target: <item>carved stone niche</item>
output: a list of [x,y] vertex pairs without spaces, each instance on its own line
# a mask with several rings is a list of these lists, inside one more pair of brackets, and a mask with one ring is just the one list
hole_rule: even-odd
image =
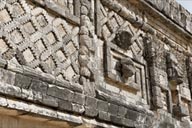
[[136,47],[139,41],[132,40],[133,34],[132,36],[131,32],[120,30],[121,31],[117,32],[115,38],[111,41],[107,41],[105,44],[105,51],[104,60],[105,68],[104,66],[105,72],[105,76],[106,80],[107,80],[118,86],[120,86],[127,90],[131,90],[131,92],[137,92],[137,94],[141,96],[145,99],[147,99],[147,91],[146,75],[146,63],[144,63],[137,61],[138,60],[134,58],[134,54],[137,52],[133,53],[134,49],[135,51],[134,47]]
[[179,85],[183,83],[183,75],[181,67],[179,65],[178,61],[175,56],[175,55],[171,53],[167,53],[167,72],[170,85],[171,90],[176,90],[178,84]]

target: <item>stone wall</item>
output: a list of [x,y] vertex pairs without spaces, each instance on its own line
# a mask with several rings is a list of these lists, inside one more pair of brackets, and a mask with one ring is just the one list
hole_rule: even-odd
[[191,51],[192,47],[191,42],[192,37],[191,32],[191,14],[173,0],[78,0],[1,0],[0,5],[0,104],[3,110],[6,109],[5,115],[10,114],[16,118],[16,123],[24,115],[29,115],[33,120],[39,117],[46,120],[48,125],[51,122],[61,123],[62,127],[99,127],[114,128],[119,127],[148,128],[188,128],[192,127],[191,121],[192,117],[191,95],[192,89],[192,56]]

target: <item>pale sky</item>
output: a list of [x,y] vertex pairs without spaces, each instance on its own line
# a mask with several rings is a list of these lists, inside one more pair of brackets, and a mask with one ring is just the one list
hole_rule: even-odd
[[184,7],[190,12],[192,13],[192,0],[175,0],[182,5]]

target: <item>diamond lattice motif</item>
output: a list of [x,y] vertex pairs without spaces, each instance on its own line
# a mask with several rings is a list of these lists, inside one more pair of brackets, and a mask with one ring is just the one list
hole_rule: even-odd
[[3,39],[0,39],[0,54],[2,54],[8,50],[8,46],[7,45]]
[[15,30],[11,33],[11,41],[16,44],[19,44],[23,39],[21,32],[17,29]]
[[28,49],[23,52],[24,59],[25,57],[26,62],[28,62],[28,63],[34,60],[34,57],[30,49]]
[[4,9],[0,11],[0,23],[5,23],[11,21],[11,18],[9,14],[6,9]]

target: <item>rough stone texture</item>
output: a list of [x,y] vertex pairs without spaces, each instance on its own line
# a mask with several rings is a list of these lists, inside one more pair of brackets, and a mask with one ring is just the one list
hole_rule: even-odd
[[[2,0],[0,3],[0,108],[0,112],[6,115],[13,115],[17,119],[21,117],[27,118],[30,114],[32,119],[37,119],[41,118],[44,122],[51,123],[65,127],[89,128],[95,127],[116,128],[120,127],[153,128],[188,128],[192,127],[192,105],[191,101],[192,83],[192,47],[191,43],[192,35],[192,29],[191,14],[174,0],[64,0]],[[4,123],[6,127],[9,123]]]

